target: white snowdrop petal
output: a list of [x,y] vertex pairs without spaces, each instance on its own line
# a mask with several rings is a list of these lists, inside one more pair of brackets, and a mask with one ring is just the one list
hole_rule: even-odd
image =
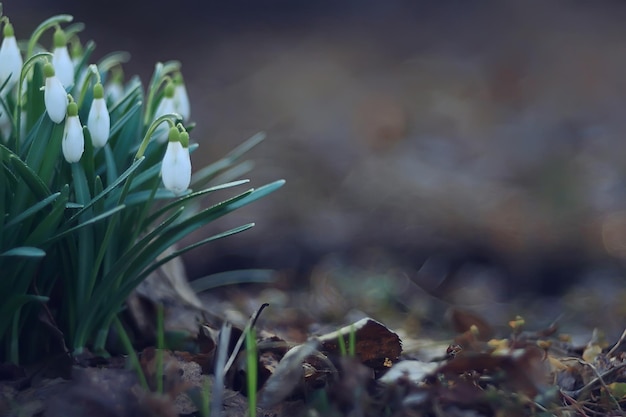
[[0,86],[5,83],[8,78],[10,80],[4,90],[10,90],[17,82],[19,78],[23,62],[15,37],[5,37],[0,46]]
[[106,96],[111,103],[115,104],[124,97],[124,88],[122,84],[117,82],[109,82],[105,87]]
[[62,143],[62,148],[63,154],[67,162],[71,163],[79,161],[84,151],[84,136],[82,127],[78,116],[69,116],[66,121]]
[[162,167],[161,172],[164,185],[167,189],[178,195],[185,191],[189,186],[191,178],[191,163],[188,149],[183,147],[180,142],[168,142],[166,152],[162,162]]
[[87,124],[92,140],[93,145],[96,147],[102,147],[107,143],[110,132],[110,116],[107,108],[105,98],[100,98],[98,99],[94,99],[89,112]]
[[[155,112],[155,119],[169,113],[175,113],[175,109],[174,102],[173,98],[164,97],[159,104]],[[169,126],[166,122],[162,122],[155,130],[153,137],[160,143],[164,143],[168,138]]]
[[64,87],[67,87],[74,84],[74,65],[70,57],[68,50],[66,46],[62,47],[58,47],[54,48],[52,60],[52,64],[55,70],[57,76],[61,82]]
[[44,90],[44,101],[47,113],[52,121],[56,123],[61,123],[65,117],[67,109],[68,101],[67,94],[60,80],[55,76],[46,78]]
[[174,106],[175,112],[180,114],[183,118],[183,120],[188,121],[190,117],[190,104],[186,88],[184,84],[176,85],[174,92]]

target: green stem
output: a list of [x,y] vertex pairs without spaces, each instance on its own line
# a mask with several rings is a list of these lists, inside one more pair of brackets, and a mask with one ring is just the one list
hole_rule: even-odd
[[163,367],[164,341],[164,313],[162,304],[157,304],[157,343],[156,360],[157,382],[157,393],[162,395],[163,391],[163,383],[164,371]]
[[27,48],[27,57],[30,57],[33,53],[36,45],[39,39],[43,34],[47,30],[56,26],[60,23],[67,23],[73,21],[73,16],[65,14],[61,14],[50,18],[41,23],[34,31],[29,40]]
[[139,159],[143,156],[152,136],[154,132],[158,127],[161,123],[166,122],[170,125],[170,128],[176,126],[174,120],[181,119],[180,115],[176,113],[170,113],[161,116],[154,120],[148,129],[145,135],[135,156],[135,160]]
[[16,108],[14,116],[15,123],[12,130],[15,132],[16,141],[15,146],[15,152],[19,155],[21,139],[21,116],[23,102],[22,85],[30,70],[38,60],[50,57],[52,57],[52,54],[48,52],[40,52],[28,58],[22,67],[19,80],[17,96]]
[[145,375],[143,372],[137,355],[126,331],[117,316],[114,320],[114,324],[119,336],[121,341],[129,356],[129,358],[133,367],[136,371],[138,375],[141,386],[146,390],[149,390],[149,386],[146,379]]

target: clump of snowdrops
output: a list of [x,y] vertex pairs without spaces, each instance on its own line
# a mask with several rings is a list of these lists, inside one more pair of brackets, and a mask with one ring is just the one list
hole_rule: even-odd
[[[81,44],[78,35],[84,25],[73,23],[70,15],[55,16],[41,23],[28,39],[19,42],[8,17],[3,15],[0,2],[0,26],[2,33],[0,58],[0,361],[32,361],[61,346],[69,352],[80,353],[86,347],[103,352],[110,325],[122,309],[129,293],[154,270],[174,257],[213,240],[240,232],[254,226],[247,224],[177,249],[165,256],[159,256],[198,228],[279,188],[284,182],[280,180],[256,189],[248,189],[207,208],[188,210],[207,194],[242,185],[248,180],[235,180],[243,171],[238,159],[262,137],[257,135],[222,159],[192,174],[190,154],[198,147],[191,138],[189,99],[178,62],[157,63],[146,89],[136,76],[126,81],[121,68],[128,54],[113,53],[92,65],[93,43]],[[52,34],[52,44],[49,50],[38,41],[47,32]],[[217,176],[224,182],[215,184]]]

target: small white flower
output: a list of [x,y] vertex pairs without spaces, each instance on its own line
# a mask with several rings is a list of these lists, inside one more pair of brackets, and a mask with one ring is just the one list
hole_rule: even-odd
[[185,85],[181,74],[177,73],[174,77],[174,83],[175,87],[173,101],[174,99],[174,106],[175,112],[181,115],[184,121],[188,121],[190,117],[190,104],[188,95],[187,90]]
[[108,141],[110,130],[110,117],[105,99],[104,98],[104,90],[102,84],[98,83],[94,86],[94,97],[88,116],[87,126],[91,136],[94,147],[103,147]]
[[18,81],[23,63],[22,57],[20,52],[14,35],[13,26],[9,23],[7,23],[4,28],[3,33],[4,37],[1,45],[0,46],[0,87],[9,79],[4,91],[10,90]]
[[[171,81],[169,81],[164,89],[164,94],[155,112],[154,118],[155,120],[160,117],[166,114],[175,113],[174,94],[175,87]],[[153,137],[160,143],[164,143],[168,138],[168,130],[166,122],[164,121],[156,128]]]
[[191,179],[191,162],[188,147],[181,144],[181,137],[183,134],[187,135],[188,142],[188,136],[185,131],[181,135],[176,127],[172,127],[169,132],[169,140],[165,154],[162,163],[161,173],[164,186],[175,194],[178,195],[185,191],[189,186]]
[[57,28],[54,34],[52,64],[63,86],[67,87],[74,84],[74,65],[68,51],[65,33],[59,28]]
[[68,105],[67,114],[62,142],[62,148],[63,154],[67,162],[72,163],[80,161],[80,159],[84,151],[84,136],[83,129],[78,116],[78,108],[76,102],[72,102]]
[[124,97],[124,89],[123,85],[119,82],[112,81],[112,82],[107,83],[105,88],[106,92],[106,96],[110,103],[115,104]]
[[123,72],[118,66],[111,71],[111,79],[106,83],[105,88],[105,96],[109,103],[115,104],[124,97],[124,93]]
[[55,74],[54,68],[49,62],[44,65],[45,84],[44,89],[44,101],[47,113],[52,121],[58,124],[62,122],[66,114],[68,103],[68,99],[67,94],[61,82]]

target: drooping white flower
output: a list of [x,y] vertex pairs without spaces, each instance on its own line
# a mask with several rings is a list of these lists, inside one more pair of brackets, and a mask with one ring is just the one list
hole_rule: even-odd
[[84,136],[83,129],[78,116],[78,107],[76,103],[72,101],[67,107],[67,115],[62,142],[62,148],[63,154],[67,162],[72,163],[80,161],[80,159],[84,151]]
[[61,82],[55,74],[55,70],[51,63],[45,63],[43,70],[45,78],[44,95],[44,101],[47,113],[52,121],[58,124],[62,122],[66,114],[68,103],[68,99],[67,94]]
[[120,67],[115,67],[111,73],[111,79],[106,83],[105,88],[105,96],[110,104],[115,104],[124,97],[123,71]]
[[174,106],[175,112],[181,115],[184,121],[188,121],[190,117],[190,103],[186,87],[180,71],[174,76],[173,80],[175,87],[173,101],[174,99]]
[[54,34],[52,64],[53,65],[57,75],[63,86],[67,88],[69,86],[74,84],[74,66],[67,47],[67,42],[65,34],[61,28],[57,28]]
[[4,90],[7,91],[11,89],[18,81],[23,63],[22,57],[15,38],[12,24],[7,22],[4,27],[3,32],[4,37],[1,45],[0,46],[0,88],[7,80],[9,80]]
[[[176,113],[174,102],[174,92],[175,88],[171,80],[167,82],[167,83],[164,89],[164,94],[155,112],[154,119],[170,113]],[[156,128],[153,137],[160,143],[164,143],[168,138],[168,133],[167,122],[164,121]]]
[[189,186],[191,179],[191,164],[188,146],[188,134],[185,132],[179,133],[178,128],[172,127],[169,131],[169,140],[165,154],[162,162],[161,173],[164,186],[175,194],[178,195],[184,192]]
[[104,98],[104,89],[101,83],[97,83],[94,87],[94,96],[88,116],[87,126],[89,130],[94,147],[103,147],[108,141],[110,130],[110,117],[105,99]]

